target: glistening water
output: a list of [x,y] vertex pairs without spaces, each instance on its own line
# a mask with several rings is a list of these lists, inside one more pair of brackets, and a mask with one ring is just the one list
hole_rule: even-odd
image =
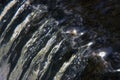
[[120,80],[120,0],[0,0],[0,80]]

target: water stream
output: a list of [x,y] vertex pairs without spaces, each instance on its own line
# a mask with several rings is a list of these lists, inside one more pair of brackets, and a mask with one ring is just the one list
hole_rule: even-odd
[[120,17],[120,5],[119,0],[105,0],[107,1],[101,0],[63,0],[1,0],[0,3],[0,80],[120,80],[120,71],[119,73],[120,65],[120,29],[119,25]]

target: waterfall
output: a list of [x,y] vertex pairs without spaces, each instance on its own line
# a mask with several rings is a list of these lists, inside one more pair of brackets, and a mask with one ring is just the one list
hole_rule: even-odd
[[95,0],[92,1],[74,0],[20,0],[2,0],[0,3],[0,80],[120,80],[120,75],[119,71],[120,67],[120,41],[119,43],[120,38],[119,33],[120,29],[118,25],[119,25],[119,7],[118,0],[109,0],[103,1]]

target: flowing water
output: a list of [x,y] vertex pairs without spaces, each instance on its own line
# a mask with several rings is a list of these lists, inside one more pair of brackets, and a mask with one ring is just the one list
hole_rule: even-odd
[[79,0],[0,0],[0,80],[119,80],[120,78],[120,34],[120,28],[119,24],[120,18],[120,5],[119,0]]

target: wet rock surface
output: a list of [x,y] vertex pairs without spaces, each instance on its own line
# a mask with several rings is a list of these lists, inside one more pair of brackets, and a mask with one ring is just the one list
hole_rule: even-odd
[[119,0],[61,0],[1,0],[0,3],[0,80],[119,80],[120,78],[120,34],[120,28],[119,24],[120,18],[120,5]]

